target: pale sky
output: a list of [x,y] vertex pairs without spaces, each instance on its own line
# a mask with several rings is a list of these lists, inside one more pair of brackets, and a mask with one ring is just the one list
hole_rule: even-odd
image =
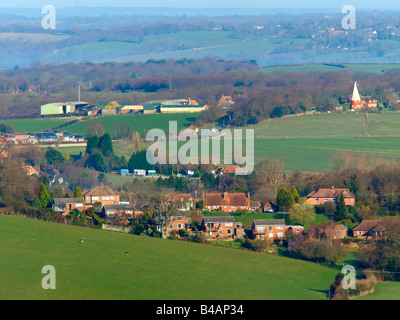
[[400,9],[400,0],[307,0],[238,0],[180,0],[95,0],[0,0],[0,7],[7,7],[40,8],[46,5],[52,5],[57,8],[74,7],[78,5],[84,7],[98,7],[102,6],[115,7],[162,7],[197,8],[266,8],[279,9],[284,8],[295,9],[305,8],[303,9],[312,8],[316,9],[323,8],[341,8],[346,5],[351,5],[360,9],[376,9],[380,10],[391,9]]

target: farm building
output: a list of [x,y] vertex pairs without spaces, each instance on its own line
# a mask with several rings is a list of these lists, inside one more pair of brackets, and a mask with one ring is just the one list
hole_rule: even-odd
[[56,115],[69,114],[73,113],[79,108],[83,108],[89,105],[88,104],[87,102],[80,101],[78,102],[65,102],[49,103],[41,106],[40,109],[40,113],[42,116],[51,115]]
[[101,115],[114,115],[118,114],[122,107],[121,106],[118,102],[114,101],[113,101],[109,103],[101,110]]
[[208,108],[207,107],[206,105],[162,105],[159,107],[160,113],[189,113],[200,112]]
[[143,114],[158,113],[187,113],[200,112],[207,109],[207,105],[200,105],[197,101],[190,99],[175,99],[171,100],[165,100],[151,101],[147,103],[143,106]]
[[67,114],[71,113],[71,107],[69,104],[63,103],[51,103],[43,105],[40,108],[40,113],[42,116],[45,115],[56,115]]
[[357,87],[357,82],[355,82],[351,99],[351,108],[353,109],[372,108],[376,108],[377,106],[377,100],[376,100],[371,97],[365,97],[361,98]]
[[144,106],[142,105],[126,105],[122,107],[121,112],[122,114],[131,113],[138,113],[143,111],[144,110]]

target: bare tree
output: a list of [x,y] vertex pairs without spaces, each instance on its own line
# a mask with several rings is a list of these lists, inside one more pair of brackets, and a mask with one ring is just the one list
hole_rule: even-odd
[[278,159],[271,159],[261,162],[255,170],[256,175],[258,184],[263,185],[267,185],[271,186],[273,194],[273,198],[276,198],[278,191],[284,180],[284,165],[282,161]]

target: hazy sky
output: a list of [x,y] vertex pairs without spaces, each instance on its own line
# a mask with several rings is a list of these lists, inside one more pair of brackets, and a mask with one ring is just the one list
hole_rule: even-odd
[[72,7],[77,5],[90,7],[107,6],[144,7],[170,7],[193,8],[211,8],[215,7],[226,8],[318,8],[341,8],[345,5],[352,5],[357,9],[400,9],[400,0],[308,0],[203,0],[199,1],[189,0],[101,0],[7,0],[0,0],[0,7],[9,7],[40,8],[46,5],[52,5],[59,8]]

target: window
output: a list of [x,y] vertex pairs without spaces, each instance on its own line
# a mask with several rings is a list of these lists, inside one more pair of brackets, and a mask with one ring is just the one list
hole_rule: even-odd
[[223,230],[221,228],[218,233],[221,235],[223,234]]
[[232,234],[232,230],[231,229],[227,229],[227,234]]
[[278,237],[283,237],[283,233],[281,231],[279,234],[278,232]]
[[269,226],[269,231],[272,231],[272,226]]
[[319,198],[315,198],[315,201],[319,201]]
[[98,200],[100,198],[96,196],[94,196],[93,195],[92,200]]
[[232,227],[233,225],[233,223],[225,223],[225,226],[228,227]]
[[328,200],[328,198],[324,198],[324,201],[327,202]]
[[277,224],[276,229],[283,229],[283,226],[282,225],[278,225]]
[[273,238],[273,233],[269,233],[269,237],[272,238]]
[[265,227],[263,226],[258,226],[257,229],[258,232],[261,233],[265,233]]
[[182,227],[183,229],[182,224],[178,224],[178,229],[182,229]]
[[102,197],[102,200],[110,200],[110,198],[108,197]]

